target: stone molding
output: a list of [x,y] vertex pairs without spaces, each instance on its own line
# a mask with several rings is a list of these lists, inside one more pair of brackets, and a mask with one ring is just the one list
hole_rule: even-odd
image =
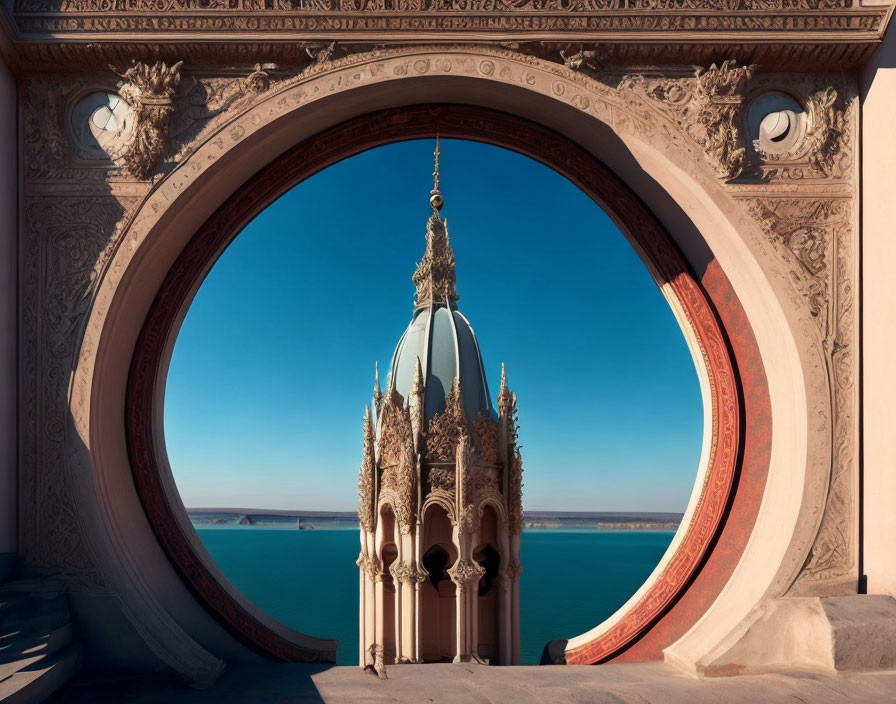
[[[772,592],[841,593],[855,580],[856,478],[855,379],[856,367],[855,282],[855,106],[849,76],[758,74],[745,87],[745,100],[755,88],[780,85],[797,91],[809,103],[813,94],[830,125],[818,140],[821,165],[834,152],[836,168],[798,168],[760,162],[761,174],[747,168],[739,178],[720,181],[700,144],[676,120],[676,108],[669,100],[641,94],[632,88],[663,80],[684,91],[694,87],[693,71],[630,72],[579,63],[579,70],[503,48],[431,46],[385,49],[323,61],[297,72],[276,74],[256,93],[241,90],[264,55],[227,74],[186,74],[173,100],[166,158],[158,163],[150,181],[137,180],[110,161],[88,162],[74,155],[67,126],[71,103],[86,91],[114,87],[114,75],[25,78],[22,83],[25,162],[22,229],[22,514],[25,557],[37,564],[62,570],[72,586],[94,590],[106,584],[122,599],[130,598],[118,577],[103,574],[124,568],[99,560],[98,518],[73,497],[92,492],[92,459],[75,470],[76,439],[91,437],[92,361],[102,341],[102,326],[132,255],[141,248],[168,205],[221,156],[246,143],[260,127],[315,100],[311,86],[325,94],[412,77],[455,76],[482,79],[543,95],[610,126],[619,137],[659,154],[703,188],[707,198],[722,204],[766,273],[801,347],[812,428],[801,516]],[[580,186],[588,181],[586,171],[568,174]],[[36,520],[52,509],[53,522]],[[811,227],[802,232],[797,224],[803,217]],[[314,156],[325,156],[325,144]],[[70,413],[72,428],[64,431]]]
[[198,0],[118,0],[112,3],[101,0],[67,0],[63,2],[17,0],[10,15],[20,36],[33,39],[76,35],[80,38],[139,33],[151,36],[178,34],[209,33],[221,37],[269,34],[327,36],[382,32],[394,39],[408,33],[418,40],[442,32],[498,32],[511,38],[516,33],[604,33],[620,41],[645,37],[651,42],[670,43],[670,35],[680,34],[689,38],[729,39],[761,33],[791,39],[802,34],[830,33],[839,39],[879,37],[889,8],[885,6],[861,6],[850,0],[797,0],[790,2],[738,0],[722,4],[708,0],[525,0],[521,3],[502,0],[296,0],[217,2]]
[[366,43],[366,48],[393,43],[466,40],[530,44],[535,50],[544,42],[572,57],[591,51],[614,65],[711,64],[723,56],[738,55],[755,63],[809,70],[854,68],[866,60],[881,39],[893,7],[850,0],[731,0],[721,3],[710,0],[377,0],[88,0],[40,1],[14,0],[0,19],[8,24],[14,39],[11,59],[25,71],[48,70],[71,61],[82,67],[99,68],[138,56],[216,66],[237,64],[261,55],[280,64],[303,63],[303,54],[294,43],[305,42],[305,48],[316,57],[330,58],[334,43]]

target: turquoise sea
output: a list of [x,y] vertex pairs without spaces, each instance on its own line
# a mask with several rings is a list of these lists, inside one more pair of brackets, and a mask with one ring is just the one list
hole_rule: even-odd
[[[196,527],[200,538],[222,571],[245,596],[274,618],[295,629],[315,635],[339,639],[338,664],[356,664],[358,648],[358,569],[355,563],[360,547],[357,529],[304,531],[260,526]],[[552,638],[569,638],[590,629],[612,613],[632,595],[657,564],[673,536],[673,531],[552,530],[543,529],[523,531],[520,557],[524,570],[521,581],[522,664],[538,664],[544,645]]]

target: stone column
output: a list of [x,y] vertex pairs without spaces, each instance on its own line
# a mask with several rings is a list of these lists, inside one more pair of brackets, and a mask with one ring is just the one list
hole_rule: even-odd
[[476,597],[478,583],[485,571],[483,567],[471,560],[461,559],[447,572],[456,586],[457,592],[457,652],[453,662],[468,662],[477,660],[477,645],[474,639],[478,630],[474,621],[477,616]]
[[508,576],[510,552],[509,527],[505,522],[499,529],[500,555],[501,563],[498,577],[500,588],[497,601],[498,619],[498,661],[502,666],[511,664],[512,653],[511,636],[512,625],[511,608],[511,595],[510,582]]
[[882,43],[869,63],[861,72],[862,184],[862,311],[863,329],[862,362],[864,373],[862,389],[862,419],[864,491],[864,572],[867,576],[867,593],[896,595],[896,460],[892,436],[896,421],[896,366],[893,362],[893,346],[896,341],[896,294],[893,285],[893,264],[896,259],[896,239],[893,235],[893,169],[896,158],[896,144],[893,137],[893,114],[896,109],[896,24],[891,22]]
[[17,412],[18,394],[17,371],[17,262],[17,191],[18,173],[17,158],[16,92],[15,81],[4,62],[0,58],[0,140],[7,145],[7,157],[0,166],[0,583],[13,576],[18,548],[17,479]]
[[428,576],[427,571],[423,568],[421,560],[421,546],[422,524],[418,523],[415,535],[415,559],[413,577],[413,588],[414,638],[413,659],[414,663],[422,663],[422,587]]
[[417,565],[414,574],[414,580],[413,584],[414,594],[414,663],[423,663],[422,652],[423,623],[422,618],[422,588],[429,576],[428,572],[421,565]]
[[394,662],[398,664],[401,660],[402,648],[402,593],[401,570],[404,564],[397,559],[390,567],[390,572],[393,578],[394,602],[393,608],[394,634],[394,639],[395,651]]
[[504,568],[499,575],[500,590],[498,594],[499,656],[498,661],[500,665],[507,665],[512,664],[512,644],[511,585],[508,575],[508,570]]
[[376,607],[375,610],[374,643],[378,648],[383,649],[385,640],[384,635],[384,619],[383,615],[384,597],[384,593],[383,572],[377,571],[372,577],[374,585],[374,595]]
[[359,666],[363,668],[367,664],[367,660],[365,652],[367,646],[366,629],[366,612],[367,608],[365,583],[367,578],[365,565],[366,557],[362,552],[357,561],[359,569]]
[[508,567],[508,574],[510,581],[511,596],[510,601],[511,635],[511,665],[519,665],[521,657],[520,648],[520,600],[519,579],[523,569],[519,560],[520,535],[511,535],[511,561]]

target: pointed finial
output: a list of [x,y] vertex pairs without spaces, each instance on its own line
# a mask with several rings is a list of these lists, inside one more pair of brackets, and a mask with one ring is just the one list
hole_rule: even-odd
[[431,191],[430,204],[435,212],[439,212],[442,208],[444,204],[444,200],[439,189],[439,159],[440,155],[439,142],[439,136],[437,133],[436,138],[434,156],[434,170],[433,172],[434,186]]
[[501,377],[500,382],[499,393],[506,391],[507,388],[506,377],[505,363],[503,361],[501,364]]
[[380,385],[380,381],[378,367],[378,362],[375,361],[375,376],[374,399],[374,404],[378,407],[382,398],[382,393]]
[[411,391],[411,395],[419,395],[423,392],[424,388],[422,368],[420,357],[417,355],[416,360],[415,372]]
[[433,210],[427,222],[425,253],[412,278],[417,290],[415,304],[416,308],[432,305],[446,304],[453,307],[459,297],[456,291],[456,264],[447,229],[447,222],[440,217],[439,212],[444,202],[439,189],[439,139],[437,135],[434,156],[434,186],[430,200]]

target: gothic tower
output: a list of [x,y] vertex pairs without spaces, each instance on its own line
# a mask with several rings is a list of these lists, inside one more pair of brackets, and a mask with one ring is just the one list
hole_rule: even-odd
[[363,421],[364,445],[359,483],[360,555],[360,664],[382,670],[384,663],[438,662],[442,661],[520,663],[519,598],[522,465],[517,440],[516,397],[508,390],[503,365],[496,412],[489,394],[476,335],[457,307],[455,260],[445,221],[440,216],[443,200],[439,190],[437,140],[431,215],[427,223],[425,253],[412,278],[417,290],[414,313],[395,350],[384,392],[376,375],[373,410],[367,407]]

